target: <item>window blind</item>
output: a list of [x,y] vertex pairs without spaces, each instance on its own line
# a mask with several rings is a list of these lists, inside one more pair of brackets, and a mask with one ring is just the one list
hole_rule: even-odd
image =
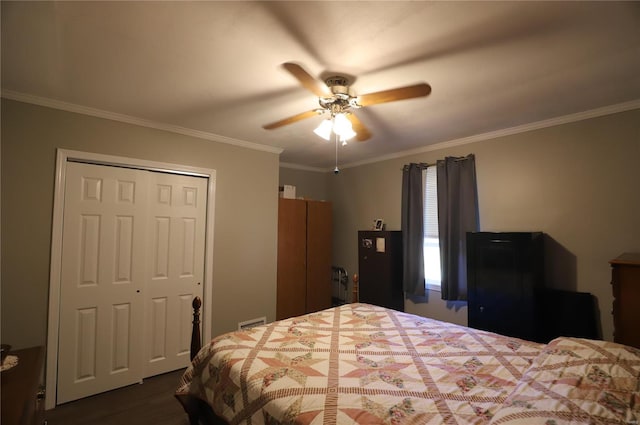
[[431,166],[423,171],[425,181],[424,182],[425,192],[423,209],[424,207],[424,238],[439,238],[438,228],[437,205],[437,181],[436,166]]

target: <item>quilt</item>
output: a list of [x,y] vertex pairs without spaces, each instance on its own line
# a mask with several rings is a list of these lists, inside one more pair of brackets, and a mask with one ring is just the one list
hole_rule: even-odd
[[184,374],[175,395],[196,397],[210,405],[215,413],[230,424],[488,424],[496,415],[544,349],[544,345],[417,316],[367,304],[355,303],[280,321],[250,329],[221,335],[202,348]]
[[507,424],[512,425],[532,425],[605,424],[636,425],[640,423],[640,350],[627,346],[610,342],[564,337],[551,341],[528,369],[519,383],[493,418],[491,425]]

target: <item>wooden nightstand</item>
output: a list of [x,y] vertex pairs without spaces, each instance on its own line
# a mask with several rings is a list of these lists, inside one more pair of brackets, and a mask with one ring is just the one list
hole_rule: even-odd
[[43,405],[43,400],[38,400],[38,394],[40,387],[40,382],[44,361],[44,350],[43,346],[38,346],[14,351],[9,354],[18,356],[18,364],[14,367],[0,373],[1,387],[1,423],[8,425],[25,425],[40,424],[42,420],[41,412]]

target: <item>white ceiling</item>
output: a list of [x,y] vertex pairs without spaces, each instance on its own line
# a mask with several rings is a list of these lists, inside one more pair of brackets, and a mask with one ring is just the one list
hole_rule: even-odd
[[622,110],[640,106],[640,2],[429,2],[425,1],[219,2],[2,2],[2,84],[3,96],[72,107],[79,106],[130,118],[233,143],[282,149],[281,162],[323,169],[333,169],[336,148],[311,132],[323,118],[315,117],[273,130],[264,130],[261,125],[318,107],[316,98],[279,65],[285,62],[301,63],[311,75],[321,78],[335,72],[356,76],[353,88],[359,94],[425,82],[433,86],[431,96],[370,106],[354,112],[374,135],[368,142],[352,142],[339,150],[340,164],[353,164],[441,143],[505,130],[592,110]]

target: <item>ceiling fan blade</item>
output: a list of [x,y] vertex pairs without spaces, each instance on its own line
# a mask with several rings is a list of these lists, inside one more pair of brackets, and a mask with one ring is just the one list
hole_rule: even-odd
[[263,125],[263,128],[269,130],[273,129],[290,124],[308,118],[319,115],[318,110],[312,110],[303,112],[283,119],[269,124]]
[[298,80],[302,86],[319,97],[328,97],[332,95],[332,93],[326,85],[309,74],[306,70],[296,63],[286,62],[282,66]]
[[354,113],[348,113],[347,117],[351,123],[353,129],[356,134],[356,140],[360,141],[360,142],[368,140],[371,136],[370,132],[359,119]]
[[431,86],[425,83],[424,83],[398,88],[375,92],[358,96],[357,103],[361,106],[365,106],[395,101],[400,100],[426,96],[431,93]]

